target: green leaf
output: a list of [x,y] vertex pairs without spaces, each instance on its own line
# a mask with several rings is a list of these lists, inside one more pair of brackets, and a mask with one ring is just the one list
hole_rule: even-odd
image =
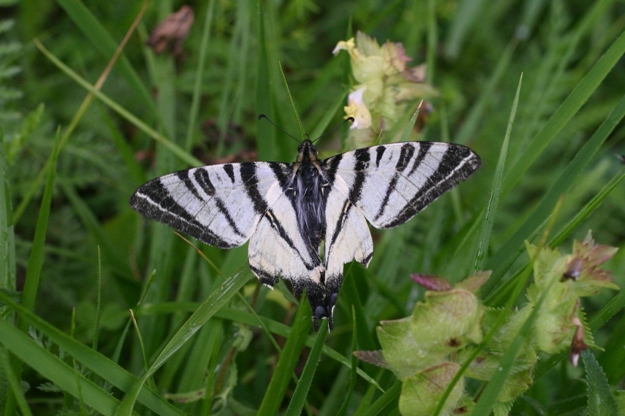
[[[11,365],[6,351],[4,348],[0,348],[0,375],[8,380],[10,390],[16,401],[22,414],[26,416],[32,416],[32,412],[31,412],[21,387],[19,378],[15,374]],[[4,399],[8,392],[4,389],[0,389],[0,398]],[[0,409],[4,409],[5,404],[3,399],[0,403]],[[0,384],[5,384],[5,380],[0,380]]]
[[[44,193],[37,220],[37,226],[30,255],[26,272],[26,277],[22,297],[22,303],[26,309],[33,312],[39,287],[44,257],[44,247],[50,212],[56,171],[56,165],[59,149],[60,132],[57,132],[48,172]],[[20,321],[19,328],[26,332],[27,326]]]
[[87,405],[105,415],[112,415],[118,404],[118,400],[88,379],[35,342],[34,340],[5,320],[0,319],[0,341],[8,350],[43,376],[76,398],[81,397]]
[[[5,157],[4,134],[0,128],[0,289],[15,290],[16,284],[14,233],[11,204],[10,189],[6,155]],[[4,312],[4,308],[0,307],[0,312]]]
[[132,409],[145,382],[150,377],[179,349],[220,309],[242,288],[249,279],[250,275],[246,273],[240,273],[230,278],[225,282],[207,298],[169,341],[143,376],[137,381],[121,403],[115,414],[118,415],[128,415],[132,413]]
[[[312,383],[314,374],[319,363],[322,350],[328,331],[328,320],[323,320],[322,324],[316,338],[315,344],[311,350],[304,368],[290,402],[285,416],[298,416],[301,414]],[[303,308],[301,304],[299,308]]]
[[396,405],[396,400],[400,395],[402,388],[402,383],[398,381],[388,389],[374,402],[369,406],[368,406],[366,411],[358,416],[373,416],[381,414],[388,414],[388,406]]
[[[114,55],[117,49],[117,43],[107,30],[81,1],[77,0],[57,0],[57,3],[65,10],[68,15],[87,37],[104,58],[109,59]],[[145,107],[150,109],[156,115],[156,108],[153,100],[148,90],[126,56],[123,53],[119,58],[116,68],[126,80],[131,88],[130,91],[135,91]]]
[[204,164],[201,161],[188,153],[183,149],[150,127],[144,122],[90,84],[52,54],[39,42],[35,40],[35,43],[46,57],[55,65],[76,82],[120,115],[156,141],[168,149],[182,161],[192,166],[200,166]]
[[[266,25],[266,15],[272,3],[266,0],[257,0],[257,39],[258,45],[256,70],[257,68],[256,85],[256,111],[264,114],[271,119],[275,119],[275,104],[272,98],[272,94],[271,85],[278,85],[272,81],[270,65],[275,62],[272,58],[276,56],[272,53],[274,42],[268,37]],[[257,133],[257,141],[258,156],[260,160],[274,160],[277,155],[276,148],[276,136],[275,129],[264,129],[260,128]]]
[[[523,243],[531,234],[535,234],[540,231],[547,220],[561,195],[570,189],[599,150],[603,144],[625,115],[625,98],[623,98],[606,118],[593,135],[577,153],[573,159],[545,194],[537,206],[532,210],[527,219],[488,262],[486,267],[495,269],[491,278],[484,286],[483,293],[492,295],[491,291],[500,280],[506,270],[522,251]],[[551,246],[557,246],[564,238],[559,238],[551,242]],[[489,299],[485,299],[487,303],[492,305]],[[608,196],[603,191],[599,193]],[[586,209],[586,215],[591,214]]]
[[216,1],[214,0],[210,0],[206,13],[203,29],[199,53],[198,64],[196,71],[196,76],[194,84],[192,101],[189,116],[189,120],[187,128],[187,133],[184,148],[190,152],[193,144],[193,133],[197,130],[196,125],[198,117],[200,100],[202,91],[201,90],[202,80],[204,73],[204,67],[206,59],[206,55],[210,38],[210,32],[213,19],[213,12]]
[[[10,298],[4,293],[0,291],[0,300],[18,313],[21,320],[37,329],[71,356],[84,365],[107,382],[123,391],[128,391],[135,384],[137,379],[130,373],[114,362],[70,337]],[[182,413],[170,404],[166,400],[144,386],[139,395],[139,401],[154,412],[163,415],[182,415]],[[39,353],[25,355],[25,363],[31,367],[36,368],[40,358]],[[7,332],[0,330],[0,340],[9,336]],[[74,372],[72,368],[70,379],[74,381]],[[16,348],[22,348],[19,343]]]
[[507,128],[502,145],[490,195],[487,205],[485,209],[482,223],[478,232],[478,236],[475,248],[474,262],[469,274],[473,274],[482,269],[484,261],[489,245],[494,222],[494,217],[497,211],[503,174],[508,151],[508,146],[513,124],[515,119],[523,77],[521,74],[510,114]]
[[352,349],[351,347],[352,355],[352,368],[350,374],[350,380],[348,392],[343,401],[341,408],[337,414],[337,416],[344,416],[348,409],[350,400],[352,396],[356,384],[357,378],[358,359],[354,353],[357,348],[357,334],[358,334],[355,314],[353,305],[352,307]]
[[603,370],[590,350],[586,349],[582,354],[582,359],[586,373],[587,395],[588,402],[587,405],[587,416],[618,416],[618,408],[610,386]]
[[303,296],[294,319],[291,331],[276,365],[273,375],[262,402],[258,411],[258,416],[271,415],[276,415],[282,402],[293,372],[299,360],[300,355],[305,344],[311,325],[311,318],[312,312],[307,298]]
[[517,161],[506,174],[501,193],[505,196],[521,178],[526,171],[563,128],[574,116],[613,68],[625,52],[625,31],[614,42],[560,106],[546,124],[530,142],[524,152],[518,157]]

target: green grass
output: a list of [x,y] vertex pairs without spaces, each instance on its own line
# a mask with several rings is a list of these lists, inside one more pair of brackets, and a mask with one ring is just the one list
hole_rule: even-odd
[[[380,349],[375,329],[380,321],[407,317],[424,293],[410,280],[409,273],[439,274],[456,283],[476,269],[494,270],[481,295],[488,306],[523,306],[524,279],[532,277],[523,241],[538,243],[547,229],[546,243],[569,252],[573,238],[581,239],[590,228],[597,243],[625,246],[625,197],[622,166],[614,154],[624,154],[625,77],[622,70],[625,47],[625,8],[613,0],[586,2],[403,0],[335,3],[249,1],[192,3],[196,19],[178,60],[170,54],[155,55],[145,44],[149,31],[180,5],[170,1],[152,2],[126,43],[122,41],[144,7],[142,2],[113,2],[95,5],[77,0],[26,2],[6,10],[13,23],[0,23],[0,117],[2,121],[0,231],[0,413],[6,414],[239,414],[397,415],[402,386],[391,372],[354,359],[352,351]],[[172,171],[228,159],[294,161],[298,144],[256,117],[262,112],[295,137],[302,127],[314,139],[340,123],[353,80],[345,51],[333,58],[333,46],[358,29],[383,41],[403,42],[412,65],[428,62],[428,80],[439,92],[420,140],[448,140],[468,145],[482,157],[483,167],[471,178],[408,223],[393,230],[374,231],[375,255],[368,269],[349,264],[335,313],[335,331],[312,332],[308,302],[295,299],[283,283],[272,291],[259,285],[247,266],[247,246],[228,251],[198,244],[199,252],[165,226],[142,218],[128,207],[129,196],[143,181]],[[566,352],[542,357],[534,372],[534,385],[515,401],[511,414],[537,415],[547,411],[613,411],[615,404],[608,387],[621,387],[625,372],[623,343],[625,294],[607,290],[581,301],[598,348],[582,358],[588,375],[568,364]],[[491,409],[527,328],[521,328],[495,380],[467,387],[480,394],[478,411]],[[347,126],[318,141],[323,158],[343,150]],[[608,265],[620,287],[625,287],[625,253],[619,252]],[[406,112],[396,132],[407,132],[414,113]],[[26,391],[17,388],[20,378],[31,387]],[[607,398],[606,408],[592,401]]]

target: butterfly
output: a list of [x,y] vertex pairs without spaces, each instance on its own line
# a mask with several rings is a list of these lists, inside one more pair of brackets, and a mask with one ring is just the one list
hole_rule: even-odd
[[391,228],[406,222],[444,193],[472,174],[481,164],[480,157],[466,146],[441,142],[405,142],[374,146],[346,152],[321,160],[313,143],[306,139],[299,146],[295,163],[265,162],[230,163],[193,168],[158,177],[140,186],[130,198],[130,206],[144,216],[166,224],[204,243],[222,248],[239,247],[249,240],[248,255],[250,268],[263,284],[273,288],[279,277],[290,282],[294,293],[298,298],[305,290],[311,306],[314,326],[317,330],[321,319],[328,318],[331,330],[333,312],[342,283],[344,265],[354,260],[367,266],[373,255],[373,244],[367,221],[376,228]]

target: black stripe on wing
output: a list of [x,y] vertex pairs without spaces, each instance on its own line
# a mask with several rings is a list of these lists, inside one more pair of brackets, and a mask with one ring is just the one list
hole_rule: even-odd
[[[396,191],[396,187],[399,180],[400,176],[404,176],[403,173],[413,157],[415,152],[415,146],[411,143],[407,143],[402,146],[399,158],[395,168],[396,172],[390,182],[382,202],[374,219],[377,221],[382,216],[390,200],[391,194]],[[419,151],[411,169],[407,176],[412,175],[419,166],[425,157],[431,144],[427,142],[423,142],[419,147]],[[384,152],[378,148],[376,150],[378,154],[378,158],[381,158]]]
[[[468,178],[482,164],[479,156],[466,147],[461,145],[449,144],[445,153],[436,171],[428,178],[426,182],[408,202],[392,222],[384,225],[384,228],[391,228],[400,225],[407,221],[430,204],[440,196],[457,185],[460,182]],[[415,165],[409,174],[403,176],[409,180],[412,173],[419,168],[415,162]],[[417,157],[422,156],[420,151]]]
[[[149,218],[163,223],[177,230],[207,244],[216,246],[222,248],[231,248],[236,246],[225,241],[219,236],[203,225],[175,200],[161,182],[159,177],[143,185],[135,191],[130,200],[130,206],[137,211]],[[193,193],[193,185],[183,180],[184,185]]]

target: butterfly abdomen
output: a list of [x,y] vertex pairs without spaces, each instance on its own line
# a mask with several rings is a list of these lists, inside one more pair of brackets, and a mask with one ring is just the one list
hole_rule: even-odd
[[318,256],[321,242],[325,237],[326,229],[326,217],[325,217],[327,194],[327,184],[325,180],[319,173],[316,167],[311,163],[304,162],[299,168],[295,176],[294,193],[293,197],[294,207],[296,211],[298,220],[298,227],[302,236],[308,243],[310,250]]

